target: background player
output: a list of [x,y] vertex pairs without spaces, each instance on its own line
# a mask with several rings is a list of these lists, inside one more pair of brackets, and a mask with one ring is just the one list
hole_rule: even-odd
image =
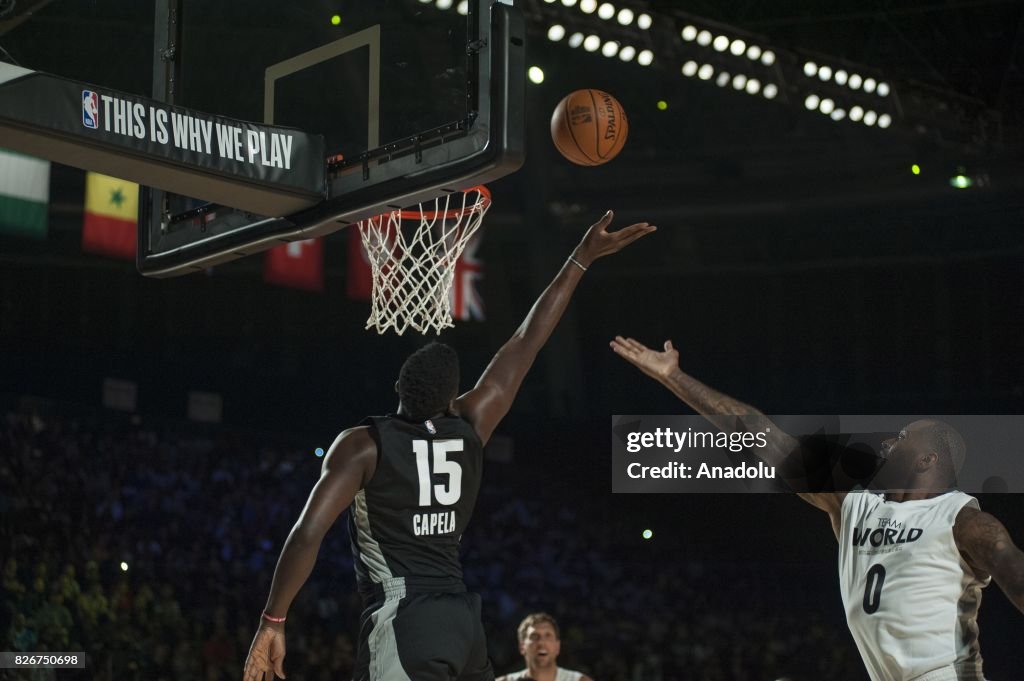
[[526,666],[523,670],[500,677],[497,681],[517,681],[528,679],[535,681],[593,681],[582,673],[558,667],[557,662],[561,644],[559,627],[554,618],[546,613],[533,613],[524,618],[517,629],[517,634],[520,653],[523,657]]
[[459,540],[469,521],[479,489],[483,447],[508,410],[529,368],[561,317],[583,273],[598,258],[614,253],[656,228],[643,222],[612,233],[607,230],[613,216],[610,210],[587,233],[508,342],[499,350],[472,390],[457,398],[459,379],[458,357],[450,347],[434,343],[412,354],[403,365],[396,386],[400,400],[397,413],[342,432],[326,455],[321,476],[287,539],[274,574],[270,595],[244,669],[245,681],[284,676],[285,637],[283,624],[293,599],[312,571],[323,537],[340,514],[351,506],[349,524],[359,589],[367,604],[362,616],[355,679],[492,679],[481,622],[479,596],[466,594],[458,552]]
[[[976,619],[983,589],[993,577],[1016,607],[1024,613],[1024,553],[1015,546],[1002,523],[980,510],[976,499],[953,489],[966,447],[960,435],[948,425],[934,420],[915,421],[882,445],[883,466],[874,482],[888,493],[799,493],[802,498],[829,515],[838,542],[840,583],[848,624],[871,678],[877,681],[981,681],[983,677]],[[756,423],[758,431],[771,424],[758,410],[710,388],[679,369],[679,354],[668,341],[660,353],[630,338],[616,337],[610,347],[719,427],[729,431]],[[773,425],[767,448],[751,448],[770,465],[780,466],[800,445]]]

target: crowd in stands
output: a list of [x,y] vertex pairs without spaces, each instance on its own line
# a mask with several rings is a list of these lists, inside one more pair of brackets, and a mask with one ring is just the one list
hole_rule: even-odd
[[[125,417],[40,414],[36,411],[11,410],[0,423],[0,551],[3,581],[0,608],[2,651],[87,651],[90,665],[85,671],[40,671],[10,678],[172,681],[238,679],[266,597],[278,552],[320,469],[309,447],[229,430],[199,431],[187,424],[151,426]],[[492,659],[499,674],[521,668],[514,635],[517,622],[528,612],[542,608],[563,621],[563,665],[581,669],[599,681],[770,681],[782,677],[800,680],[861,681],[866,677],[846,632],[817,620],[813,606],[815,585],[801,585],[807,603],[782,607],[754,566],[704,564],[681,557],[659,562],[633,559],[587,519],[586,500],[565,504],[570,487],[558,490],[564,503],[546,503],[542,495],[517,494],[515,484],[487,482],[486,477],[478,512],[463,542],[467,585],[482,594]],[[339,522],[327,537],[315,571],[288,614],[286,670],[290,679],[325,681],[351,678],[360,601],[356,594],[345,523]]]

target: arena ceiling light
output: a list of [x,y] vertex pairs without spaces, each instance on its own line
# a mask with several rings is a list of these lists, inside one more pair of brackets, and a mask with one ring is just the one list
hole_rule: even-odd
[[832,68],[826,65],[819,66],[818,73],[817,72],[818,78],[822,81],[826,81],[830,80],[833,74]]
[[579,7],[582,12],[586,14],[591,14],[597,10],[598,4],[597,0],[580,0]]
[[717,77],[715,83],[719,87],[725,87],[730,83],[731,77],[729,73],[722,71]]
[[683,64],[681,68],[681,72],[684,76],[688,77],[692,77],[696,75],[700,66],[694,60],[689,60]]
[[581,32],[574,32],[570,37],[568,41],[568,45],[572,48],[580,47],[583,43],[585,38]]
[[562,0],[562,4],[566,7],[572,7],[576,5],[577,0]]
[[555,24],[548,28],[547,35],[548,39],[554,42],[560,41],[565,37],[566,31],[563,25]]
[[778,94],[778,86],[773,83],[769,83],[764,86],[762,93],[765,98],[770,100],[775,98]]
[[654,59],[653,51],[646,49],[640,52],[637,57],[637,61],[640,65],[644,66],[648,66],[652,64]]
[[689,42],[693,42],[696,38],[698,34],[698,30],[695,26],[691,25],[686,25],[681,31],[680,35],[684,41]]
[[631,61],[635,57],[636,53],[636,49],[632,46],[627,45],[623,47],[619,52],[619,59],[625,62]]
[[604,20],[608,20],[612,19],[615,15],[615,7],[610,3],[605,3],[601,4],[598,8],[597,13],[600,18]]
[[650,29],[653,23],[653,20],[650,14],[643,13],[638,16],[637,21],[637,26],[642,30],[646,30]]
[[635,15],[632,9],[624,8],[619,11],[617,16],[617,20],[620,25],[627,26],[632,23]]
[[436,8],[443,10],[447,10],[451,8],[453,4],[453,0],[436,0]]
[[696,39],[697,44],[703,47],[706,47],[712,43],[713,37],[710,31],[705,29],[698,32]]
[[805,108],[808,110],[815,110],[819,107],[820,101],[820,97],[816,94],[812,94],[807,95],[804,101]]
[[528,77],[531,82],[535,84],[539,84],[543,83],[544,79],[544,72],[540,67],[536,66],[531,66],[528,70]]
[[816,63],[812,61],[809,61],[804,64],[803,68],[803,72],[805,76],[809,77],[813,77],[817,72],[818,67]]
[[739,56],[743,55],[746,50],[746,42],[740,39],[736,39],[731,42],[729,47],[730,53],[735,56]]
[[598,50],[602,43],[601,39],[596,35],[592,34],[587,36],[583,42],[584,49],[589,52],[594,52]]
[[823,98],[820,102],[818,108],[820,112],[824,114],[829,115],[835,110],[835,102],[830,98]]
[[730,42],[729,38],[723,35],[720,35],[714,38],[713,45],[713,49],[718,52],[724,52],[729,46]]
[[890,87],[888,83],[884,82],[879,82],[877,88],[877,94],[882,97],[887,97],[890,93]]
[[864,112],[863,108],[858,105],[851,108],[849,113],[851,121],[857,122],[861,121],[864,116]]
[[760,58],[762,54],[762,50],[759,46],[755,45],[750,45],[747,50],[746,54],[747,58],[752,61],[756,61]]
[[884,129],[889,128],[892,122],[892,119],[890,115],[886,113],[882,113],[878,118],[878,126]]
[[766,50],[761,54],[760,59],[761,63],[766,66],[770,66],[774,64],[776,60],[776,54],[771,50]]
[[745,74],[740,73],[735,75],[732,80],[732,85],[734,89],[739,91],[744,89],[748,80]]
[[697,74],[699,79],[706,81],[711,79],[714,74],[714,67],[710,64],[702,64],[698,70]]
[[619,50],[619,44],[615,41],[606,41],[602,46],[601,51],[602,55],[609,58],[616,56]]
[[831,112],[830,116],[832,120],[837,122],[843,120],[846,116],[846,111],[841,108],[836,108]]
[[761,87],[760,81],[756,78],[749,78],[746,83],[745,90],[748,94],[752,95],[756,95],[760,91]]

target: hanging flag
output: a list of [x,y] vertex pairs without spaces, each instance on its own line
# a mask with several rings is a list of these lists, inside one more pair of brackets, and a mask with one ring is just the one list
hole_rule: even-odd
[[21,236],[37,238],[45,238],[47,233],[50,168],[51,162],[0,149],[0,232]]
[[309,240],[294,241],[271,249],[266,253],[264,268],[264,282],[313,291],[322,291],[324,287],[324,274],[323,243],[321,239],[307,239]]
[[478,256],[478,251],[482,238],[482,232],[478,231],[468,242],[461,256],[456,262],[452,286],[450,291],[452,315],[454,319],[463,321],[474,320],[483,321],[485,317],[483,300],[480,296],[477,285],[479,281],[483,279],[483,263]]
[[135,258],[137,241],[138,187],[136,183],[92,172],[87,172],[85,210],[82,242],[83,250],[112,257],[131,260]]
[[352,225],[346,229],[348,236],[346,282],[346,295],[353,300],[370,301],[372,296],[372,272],[368,257],[362,242],[361,236],[358,226]]

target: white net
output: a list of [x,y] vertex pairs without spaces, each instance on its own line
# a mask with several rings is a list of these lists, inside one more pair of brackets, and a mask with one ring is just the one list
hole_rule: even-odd
[[[410,328],[423,334],[436,333],[453,326],[450,293],[456,264],[467,243],[479,227],[491,203],[486,187],[480,186],[446,195],[411,210],[397,210],[359,222],[358,226],[371,268],[373,280],[371,313],[365,326],[382,334],[389,329],[400,335]],[[410,226],[403,230],[403,220]]]

